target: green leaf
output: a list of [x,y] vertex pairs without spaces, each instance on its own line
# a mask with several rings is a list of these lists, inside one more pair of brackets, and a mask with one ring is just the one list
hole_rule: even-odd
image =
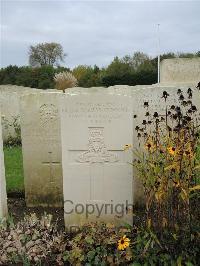
[[66,261],[69,259],[69,255],[70,257],[69,251],[65,251],[63,254],[63,260]]
[[87,257],[90,263],[95,257],[95,253],[96,254],[95,250],[92,250],[87,253]]
[[87,236],[85,239],[86,243],[90,244],[90,245],[94,244],[94,241],[92,237],[91,236]]
[[185,262],[186,266],[193,266],[195,265],[190,262],[186,262],[186,264]]
[[200,185],[196,185],[196,186],[189,188],[190,191],[200,190]]
[[182,256],[179,256],[177,260],[177,266],[182,266]]

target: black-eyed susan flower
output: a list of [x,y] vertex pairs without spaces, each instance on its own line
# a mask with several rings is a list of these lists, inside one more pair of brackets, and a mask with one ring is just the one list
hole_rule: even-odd
[[179,88],[177,91],[177,94],[181,94],[182,92],[181,88],[180,90]]
[[130,239],[125,236],[127,235],[124,235],[118,242],[118,250],[123,250],[127,248],[128,246],[129,248],[130,243]]
[[149,139],[149,141],[148,139],[146,143],[145,144],[145,149],[149,151],[150,152],[154,152],[156,150],[156,146],[153,142],[153,141]]
[[176,151],[176,148],[174,147],[168,147],[167,149],[169,153],[169,154],[174,155],[175,155]]
[[193,112],[196,112],[197,110],[196,106],[194,105],[193,104],[191,108]]
[[169,95],[167,91],[163,91],[162,99],[163,98],[166,100]]
[[133,146],[130,144],[126,144],[123,149],[124,151],[128,150]]
[[184,99],[184,98],[183,94],[180,94],[179,99],[181,101],[185,100]]
[[158,112],[154,112],[154,116],[153,114],[154,118],[157,118],[159,116]]

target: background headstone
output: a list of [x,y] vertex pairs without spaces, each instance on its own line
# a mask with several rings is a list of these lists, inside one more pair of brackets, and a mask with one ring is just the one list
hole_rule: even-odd
[[60,125],[58,105],[58,99],[61,94],[59,93],[48,92],[44,93],[30,94],[21,97],[21,129],[22,139],[23,161],[25,185],[25,190],[26,202],[28,206],[48,206],[57,207],[62,206],[63,201],[62,184],[61,150],[60,135]]
[[[125,144],[132,144],[132,138],[133,129],[132,120],[132,111],[131,98],[126,96],[116,95],[112,95],[105,92],[98,92],[78,95],[64,95],[61,99],[61,128],[62,150],[63,180],[65,219],[66,226],[71,225],[79,225],[86,221],[86,205],[91,203],[94,208],[94,215],[89,215],[89,220],[110,220],[116,223],[121,223],[122,221],[131,222],[132,215],[124,213],[123,217],[116,212],[117,204],[123,204],[124,212],[126,212],[126,207],[127,203],[132,204],[133,200],[132,187],[132,166],[129,164],[132,160],[132,153],[124,152],[123,148]],[[113,206],[113,214],[111,210],[102,210],[102,214],[97,218],[96,203],[100,208],[106,204]],[[82,214],[76,212],[75,207],[81,204],[85,207]],[[69,209],[74,207],[74,212],[69,215]]]
[[175,58],[171,59],[165,59],[161,61],[160,68],[160,82],[163,83],[188,83],[197,84],[200,80],[200,58]]
[[0,219],[6,216],[7,214],[7,201],[6,186],[5,175],[4,158],[3,146],[2,135],[1,117],[1,113],[0,115]]
[[11,138],[15,138],[19,137],[20,133],[20,97],[25,94],[33,93],[34,92],[38,93],[43,92],[43,90],[32,88],[20,86],[12,85],[0,85],[0,105],[2,116],[3,139],[2,140],[7,141]]

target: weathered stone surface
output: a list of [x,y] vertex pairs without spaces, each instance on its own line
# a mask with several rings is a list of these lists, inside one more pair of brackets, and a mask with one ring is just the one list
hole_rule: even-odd
[[116,86],[104,87],[92,87],[88,88],[78,87],[70,88],[65,90],[65,94],[70,95],[80,94],[97,93],[104,93],[124,95],[131,96],[132,92],[138,89],[148,87],[151,85],[139,85],[135,86],[121,85],[114,85]]
[[34,92],[38,93],[43,92],[43,90],[26,87],[19,86],[13,85],[0,85],[0,106],[2,114],[2,120],[3,136],[3,140],[6,141],[11,137],[11,138],[15,138],[19,135],[20,127],[20,97],[25,94],[30,94],[28,93]]
[[58,100],[61,93],[46,93],[27,94],[21,97],[21,126],[24,170],[26,202],[28,206],[62,206],[63,195],[62,190],[62,178],[61,155],[60,130],[60,124],[58,106]]
[[2,120],[3,136],[3,140],[7,140],[11,137],[15,137],[17,136],[16,132],[17,128],[18,125],[18,128],[20,124],[19,107],[19,97],[17,93],[15,92],[12,93],[8,92],[1,92],[0,95],[0,106],[2,114]]
[[14,85],[8,84],[6,85],[0,85],[0,92],[11,92],[11,93],[15,92],[20,94],[24,92],[28,92],[33,91],[31,92],[36,91],[34,92],[43,91],[40,89],[33,88],[27,87]]
[[101,87],[92,87],[88,88],[78,87],[72,87],[74,88],[69,88],[65,90],[65,94],[68,95],[83,94],[93,93],[102,92],[107,92],[107,89],[109,88]]
[[197,84],[200,80],[200,58],[177,58],[173,59],[165,59],[161,61],[160,70],[160,79],[161,83],[185,83],[190,84],[188,83]]
[[[126,96],[116,95],[112,95],[105,92],[103,93],[96,92],[92,94],[64,95],[61,100],[61,127],[62,149],[63,182],[65,217],[65,225],[79,225],[87,220],[110,220],[116,223],[120,223],[125,220],[130,223],[132,215],[126,213],[126,204],[132,204],[133,199],[132,188],[132,166],[127,163],[132,161],[132,153],[124,152],[123,148],[126,143],[131,144],[133,139],[132,134],[133,130],[132,119],[132,111],[131,98]],[[87,205],[92,214],[87,217],[86,212]],[[103,211],[99,216],[97,207]],[[119,209],[123,209],[124,213],[122,216]],[[83,209],[83,214],[76,213]],[[106,203],[110,207],[106,210]],[[73,209],[72,213],[69,212]]]
[[0,219],[6,216],[7,214],[7,203],[6,186],[5,175],[4,158],[3,147],[2,134],[1,117],[1,113],[0,115]]

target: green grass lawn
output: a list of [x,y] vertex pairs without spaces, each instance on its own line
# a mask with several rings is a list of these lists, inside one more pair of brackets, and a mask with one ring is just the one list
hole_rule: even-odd
[[22,149],[22,148],[18,146],[19,147],[5,147],[4,150],[5,170],[6,174],[7,192],[24,192],[24,183],[23,168]]

